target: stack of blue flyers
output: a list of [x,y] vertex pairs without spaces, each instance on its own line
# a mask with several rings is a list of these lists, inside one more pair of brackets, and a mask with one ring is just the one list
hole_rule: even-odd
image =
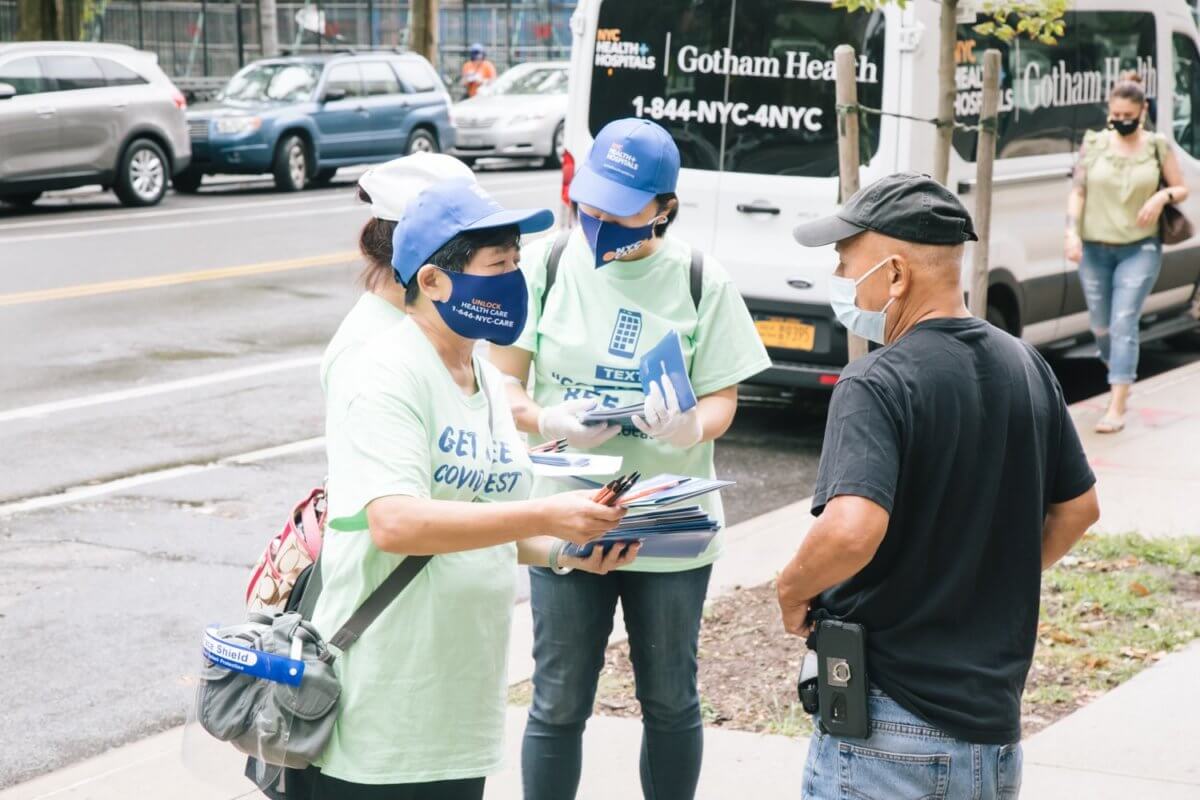
[[617,503],[632,510],[615,528],[596,540],[583,546],[568,545],[563,552],[587,558],[598,544],[606,550],[617,544],[641,541],[642,546],[638,557],[694,558],[702,553],[720,529],[720,524],[699,505],[679,506],[681,502],[733,485],[731,481],[718,480],[663,474],[633,485]]

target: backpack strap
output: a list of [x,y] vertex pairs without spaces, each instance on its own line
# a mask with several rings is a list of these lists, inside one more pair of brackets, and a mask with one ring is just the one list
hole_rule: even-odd
[[570,237],[571,228],[564,228],[556,237],[549,254],[546,266],[546,281],[541,298],[540,315],[544,313],[550,292],[555,282],[563,253]]
[[699,313],[703,292],[703,277],[704,255],[699,249],[693,247],[691,250],[691,255],[689,275],[689,282],[691,298],[696,309]]

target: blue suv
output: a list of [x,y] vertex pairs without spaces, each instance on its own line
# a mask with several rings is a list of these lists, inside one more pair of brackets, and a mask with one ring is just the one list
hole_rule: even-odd
[[339,167],[383,161],[418,151],[437,152],[454,146],[454,131],[449,118],[450,98],[439,76],[427,60],[413,52],[370,51],[267,59],[255,62],[236,73],[214,101],[190,107],[187,116],[192,152],[191,165],[172,179],[177,192],[196,192],[205,174],[273,174],[278,189],[297,192],[310,183],[328,182]]

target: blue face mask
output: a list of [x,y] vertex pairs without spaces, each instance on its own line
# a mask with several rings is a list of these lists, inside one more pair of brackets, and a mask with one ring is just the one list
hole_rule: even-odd
[[517,340],[525,325],[528,308],[528,292],[524,278],[519,269],[496,276],[485,276],[446,272],[452,283],[451,297],[446,301],[433,304],[448,326],[457,334],[468,339],[483,339],[501,346],[511,345]]
[[890,256],[869,270],[858,280],[831,275],[829,286],[830,303],[837,318],[850,332],[881,345],[885,343],[886,311],[896,298],[890,298],[881,311],[866,311],[857,306],[857,286],[894,258]]
[[635,251],[645,242],[653,238],[653,229],[658,219],[644,226],[629,228],[610,221],[603,221],[580,210],[580,224],[587,242],[595,257],[595,267],[599,268],[626,256]]

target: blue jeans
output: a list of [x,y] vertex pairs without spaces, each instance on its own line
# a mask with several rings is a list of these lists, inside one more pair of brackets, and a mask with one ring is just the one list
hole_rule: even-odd
[[697,681],[698,636],[711,566],[674,573],[615,572],[602,576],[579,572],[559,576],[546,569],[531,569],[531,602],[534,620],[534,654],[533,697],[522,746],[522,773],[525,800],[573,800],[579,785],[582,756],[582,733],[591,714],[618,598],[623,608],[638,698],[644,719],[639,772],[646,800],[690,800],[694,797],[702,759],[703,732]]
[[1082,260],[1079,267],[1080,280],[1089,312],[1090,326],[1096,338],[1102,360],[1108,368],[1108,384],[1113,385],[1135,383],[1139,351],[1139,324],[1143,305],[1157,279],[1161,265],[1161,243],[1156,237],[1125,245],[1111,245],[1094,242],[1084,242]]
[[801,797],[807,800],[1017,800],[1023,767],[1020,742],[1007,745],[979,745],[953,739],[909,712],[877,688],[871,688],[868,702],[872,731],[867,739],[840,738],[814,731],[804,772]]

